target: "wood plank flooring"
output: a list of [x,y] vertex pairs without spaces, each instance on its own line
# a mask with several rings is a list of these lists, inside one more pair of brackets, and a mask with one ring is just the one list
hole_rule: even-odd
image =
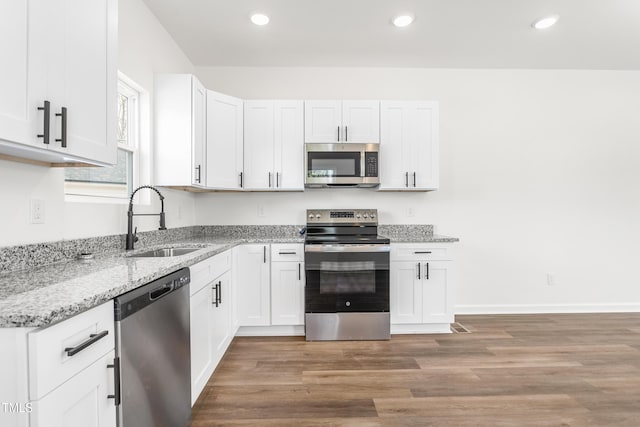
[[267,426],[271,427],[316,426],[382,427],[429,426],[457,427],[474,426],[573,426],[640,427],[640,313],[627,314],[588,314],[457,316],[456,320],[471,332],[443,335],[394,335],[390,341],[358,342],[305,342],[303,337],[235,338],[222,361],[194,407],[191,427],[232,426]]

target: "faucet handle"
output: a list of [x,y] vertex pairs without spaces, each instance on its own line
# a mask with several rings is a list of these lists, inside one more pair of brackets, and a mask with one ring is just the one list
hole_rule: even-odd
[[137,225],[134,230],[133,237],[133,242],[138,242],[139,238],[137,236]]

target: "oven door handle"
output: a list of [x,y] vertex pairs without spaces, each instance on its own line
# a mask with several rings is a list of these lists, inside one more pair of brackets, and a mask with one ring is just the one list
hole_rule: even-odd
[[305,245],[305,252],[362,252],[366,253],[379,252],[390,252],[391,246],[386,244],[378,245],[340,244],[342,245]]

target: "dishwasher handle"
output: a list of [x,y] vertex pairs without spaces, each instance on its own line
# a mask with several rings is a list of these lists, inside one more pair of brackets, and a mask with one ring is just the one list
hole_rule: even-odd
[[174,284],[173,281],[170,283],[164,284],[164,285],[149,292],[149,298],[152,302],[153,301],[158,299],[167,293],[171,292],[174,288]]

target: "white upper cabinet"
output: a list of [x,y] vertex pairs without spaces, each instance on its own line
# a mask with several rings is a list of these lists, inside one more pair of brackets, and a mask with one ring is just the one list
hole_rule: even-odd
[[303,165],[303,109],[301,101],[245,101],[244,106],[244,189],[266,191],[300,191],[304,190]]
[[155,76],[155,176],[155,185],[166,186],[204,188],[206,184],[206,90],[196,77],[189,74],[160,74]]
[[437,189],[439,184],[439,168],[438,103],[427,101],[381,101],[380,124],[381,133],[380,144],[380,190],[424,191]]
[[[3,95],[0,101],[0,137],[3,141],[0,154],[52,163],[84,162],[102,165],[115,164],[117,155],[116,126],[117,61],[117,0],[33,0],[28,2],[4,2],[0,7],[0,59],[4,77],[0,85]],[[41,150],[24,149],[35,146]]]
[[339,142],[348,143],[378,143],[380,139],[380,103],[376,101],[305,101],[305,143],[335,143]]
[[207,188],[227,190],[241,190],[244,184],[243,163],[243,100],[208,90],[207,95],[207,121],[206,128],[207,132],[206,157],[207,170],[206,175]]

